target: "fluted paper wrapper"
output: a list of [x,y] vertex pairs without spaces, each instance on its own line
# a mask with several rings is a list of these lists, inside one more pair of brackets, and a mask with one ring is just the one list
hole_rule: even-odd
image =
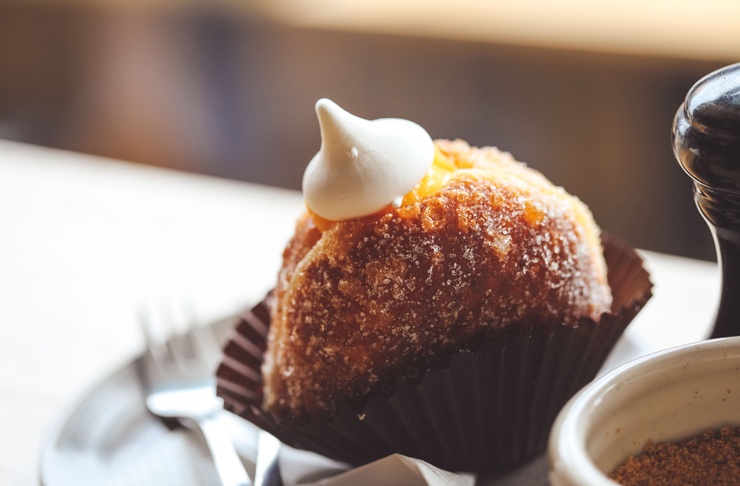
[[225,351],[225,357],[217,372],[219,397],[223,397],[226,409],[250,421],[292,447],[308,450],[357,466],[397,453],[423,460],[448,471],[467,471],[482,473],[505,470],[533,457],[545,449],[549,431],[560,409],[577,391],[594,378],[612,348],[626,327],[651,296],[652,284],[639,256],[627,243],[615,237],[604,235],[602,240],[613,297],[612,313],[602,315],[598,322],[588,318],[580,318],[577,328],[561,325],[549,334],[535,326],[528,335],[510,333],[495,341],[484,341],[478,349],[458,352],[452,356],[447,367],[427,370],[420,383],[400,382],[391,398],[371,396],[361,413],[347,408],[330,421],[314,419],[304,424],[290,419],[279,421],[262,409],[262,390],[260,368],[270,322],[270,295],[258,305],[243,315]]

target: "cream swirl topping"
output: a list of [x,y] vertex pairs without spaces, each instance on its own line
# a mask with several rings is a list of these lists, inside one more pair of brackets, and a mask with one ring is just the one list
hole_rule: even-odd
[[431,137],[421,126],[408,120],[388,118],[369,121],[350,114],[328,99],[321,99],[315,104],[321,130],[322,142],[320,151],[313,157],[305,171],[302,184],[305,201],[309,208],[320,217],[334,221],[353,219],[374,214],[391,204],[395,207],[400,206],[402,200],[426,175],[434,160],[434,146]]

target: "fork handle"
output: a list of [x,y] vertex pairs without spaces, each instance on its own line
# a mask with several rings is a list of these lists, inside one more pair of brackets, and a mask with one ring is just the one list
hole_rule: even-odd
[[253,486],[241,461],[238,456],[228,435],[220,423],[216,419],[216,414],[199,419],[197,422],[203,433],[210,450],[212,457],[223,486]]

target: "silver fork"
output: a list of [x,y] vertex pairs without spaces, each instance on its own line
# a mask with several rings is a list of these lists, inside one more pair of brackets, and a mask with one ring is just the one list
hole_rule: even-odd
[[153,320],[154,312],[141,312],[140,321],[147,345],[147,351],[140,363],[140,376],[146,390],[146,404],[150,412],[159,417],[179,419],[188,425],[196,424],[204,435],[223,486],[252,486],[249,478],[226,432],[217,420],[218,413],[222,410],[223,400],[215,395],[214,367],[220,359],[221,351],[215,335],[209,326],[193,326],[193,319],[188,319],[189,323],[186,333],[166,339],[157,340]]

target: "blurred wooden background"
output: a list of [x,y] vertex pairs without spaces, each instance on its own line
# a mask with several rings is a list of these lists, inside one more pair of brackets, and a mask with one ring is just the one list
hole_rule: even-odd
[[[545,27],[521,26],[536,42],[522,42],[515,25],[505,24],[511,38],[501,38],[492,19],[490,40],[480,22],[467,31],[464,25],[449,34],[440,28],[427,35],[412,15],[405,25],[398,11],[370,22],[362,10],[343,13],[334,1],[313,2],[335,16],[303,17],[294,0],[270,4],[265,0],[247,8],[227,3],[212,6],[191,2],[159,8],[106,7],[105,2],[0,2],[0,137],[218,176],[299,189],[304,167],[321,145],[313,105],[319,97],[331,98],[350,111],[365,118],[400,117],[417,121],[436,138],[463,138],[475,145],[494,145],[507,150],[587,202],[603,228],[619,234],[642,248],[713,260],[711,237],[693,205],[690,183],[672,156],[669,134],[672,117],[690,86],[705,74],[733,61],[725,29],[707,41],[710,32],[700,31],[700,50],[665,41],[672,29],[656,24],[656,43],[624,32],[625,48],[597,42],[599,29],[590,29],[585,37],[567,36],[569,29],[553,29],[550,44]],[[614,19],[614,23],[634,21],[646,32],[651,28],[637,12]],[[439,10],[436,25],[443,25],[445,11]]]

